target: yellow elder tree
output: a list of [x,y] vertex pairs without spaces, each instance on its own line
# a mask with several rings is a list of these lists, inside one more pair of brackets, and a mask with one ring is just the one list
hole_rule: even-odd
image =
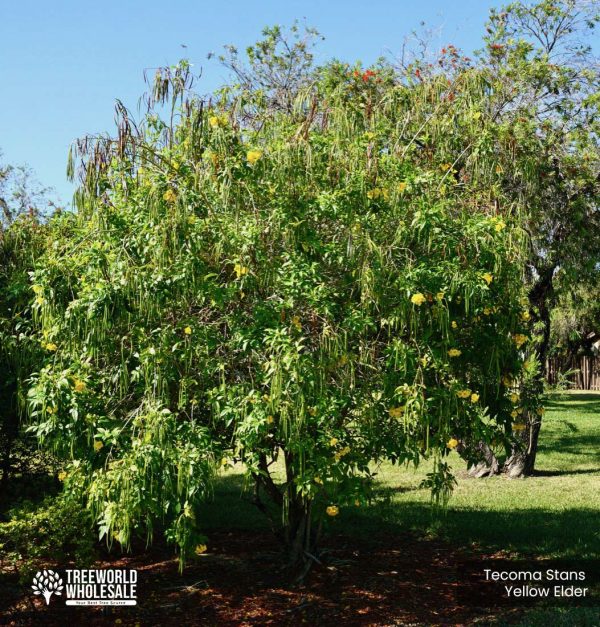
[[30,392],[34,432],[65,459],[65,488],[84,497],[105,535],[127,545],[133,534],[158,527],[187,554],[202,537],[202,503],[211,493],[211,481],[222,465],[240,462],[255,485],[255,503],[267,513],[279,508],[275,523],[294,569],[314,552],[322,522],[368,502],[374,462],[417,463],[426,456],[436,460],[428,482],[437,497],[446,498],[453,481],[446,458],[459,443],[506,441],[518,416],[506,385],[520,373],[523,332],[520,256],[522,245],[515,207],[500,214],[492,121],[481,113],[487,87],[474,70],[461,73],[450,86],[444,76],[403,84],[385,67],[363,70],[334,63],[319,71],[295,96],[293,108],[274,108],[259,90],[224,88],[210,103],[188,92],[188,66],[184,63],[158,72],[153,100],[172,109],[167,123],[152,109],[137,126],[121,106],[117,137],[83,140],[78,147],[84,159],[76,212],[58,217],[53,224],[54,241],[34,275],[35,309],[47,358]]

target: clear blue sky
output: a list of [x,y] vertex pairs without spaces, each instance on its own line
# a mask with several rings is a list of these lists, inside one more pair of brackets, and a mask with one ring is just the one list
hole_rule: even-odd
[[224,44],[233,43],[241,49],[256,40],[265,25],[289,25],[297,18],[318,29],[326,38],[317,51],[320,61],[333,56],[349,61],[360,60],[367,64],[386,52],[399,53],[404,39],[424,21],[428,27],[439,29],[439,45],[452,43],[470,52],[480,46],[483,27],[489,8],[501,4],[501,0],[463,0],[452,2],[445,0],[280,0],[250,1],[230,0],[98,0],[2,0],[0,4],[0,58],[2,99],[0,103],[0,149],[9,163],[29,163],[43,184],[53,186],[63,202],[70,202],[73,191],[65,176],[66,155],[71,140],[84,134],[112,130],[114,99],[118,98],[136,111],[138,99],[144,90],[143,69],[177,62],[183,55],[203,70],[203,81],[198,87],[201,92],[208,92],[227,76],[216,61],[206,61],[207,52],[221,52]]

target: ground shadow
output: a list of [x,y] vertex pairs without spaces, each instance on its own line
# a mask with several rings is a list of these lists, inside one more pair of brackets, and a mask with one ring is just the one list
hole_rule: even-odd
[[565,470],[535,470],[532,476],[539,477],[549,477],[560,476],[579,475],[600,473],[600,468],[591,468],[587,469]]

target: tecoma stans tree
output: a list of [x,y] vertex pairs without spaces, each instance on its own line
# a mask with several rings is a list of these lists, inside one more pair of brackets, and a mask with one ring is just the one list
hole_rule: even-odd
[[468,67],[449,85],[446,76],[402,82],[385,63],[369,69],[335,62],[312,70],[289,106],[277,106],[251,85],[226,85],[208,100],[194,95],[186,61],[157,71],[147,114],[137,124],[119,103],[117,135],[85,138],[76,144],[69,169],[81,172],[75,212],[59,216],[53,223],[55,240],[33,273],[34,307],[46,358],[30,392],[32,427],[42,443],[69,461],[64,488],[83,497],[107,538],[128,545],[133,534],[161,529],[185,559],[202,536],[202,503],[211,496],[212,478],[232,463],[242,465],[254,487],[255,504],[271,517],[292,573],[300,577],[317,556],[319,534],[348,508],[367,505],[375,466],[383,460],[412,465],[427,457],[435,462],[426,482],[438,500],[446,499],[454,483],[446,456],[464,440],[510,445],[522,425],[522,413],[537,410],[537,397],[522,395],[516,411],[510,387],[524,372],[523,252],[526,245],[519,207],[503,194],[494,120],[483,113],[490,89],[484,74]]

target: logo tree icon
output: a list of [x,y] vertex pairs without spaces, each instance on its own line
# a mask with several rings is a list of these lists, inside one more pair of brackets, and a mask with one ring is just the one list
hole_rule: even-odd
[[36,595],[42,594],[46,600],[46,604],[49,605],[51,594],[60,595],[63,589],[63,582],[58,574],[51,570],[44,570],[42,571],[38,571],[34,578],[32,588]]

